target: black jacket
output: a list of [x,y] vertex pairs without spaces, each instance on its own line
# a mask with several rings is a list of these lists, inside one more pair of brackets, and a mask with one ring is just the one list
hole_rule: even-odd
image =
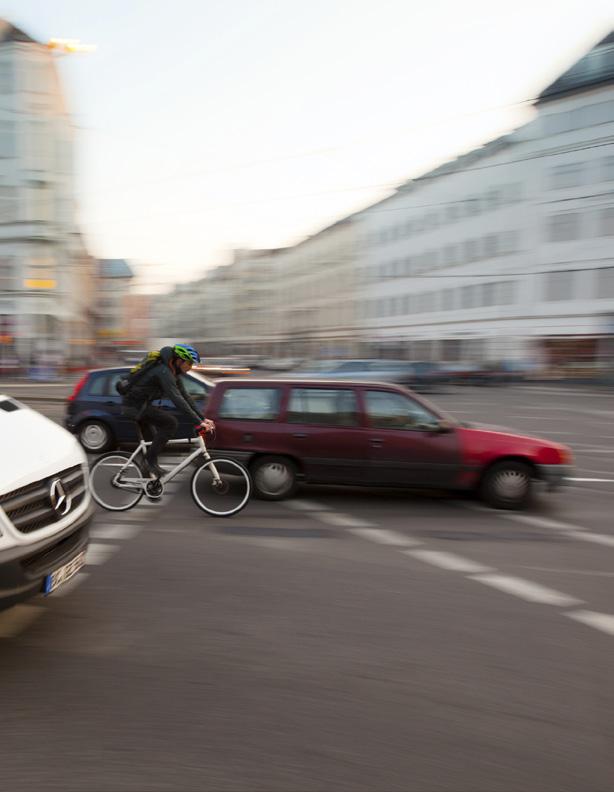
[[171,400],[179,410],[195,420],[195,424],[199,423],[204,419],[198,408],[185,389],[180,377],[174,375],[168,364],[173,354],[172,347],[163,347],[160,351],[161,355],[160,362],[144,373],[130,390],[123,398],[123,404],[127,413],[137,417],[152,401],[165,398]]

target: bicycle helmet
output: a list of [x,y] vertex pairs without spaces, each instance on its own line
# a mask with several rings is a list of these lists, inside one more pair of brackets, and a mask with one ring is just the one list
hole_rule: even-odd
[[175,344],[173,347],[173,352],[176,356],[193,364],[202,362],[200,356],[197,350],[193,347],[187,344]]

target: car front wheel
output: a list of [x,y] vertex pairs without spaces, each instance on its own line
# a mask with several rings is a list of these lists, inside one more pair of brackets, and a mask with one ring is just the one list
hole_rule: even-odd
[[113,449],[115,445],[113,435],[110,429],[102,422],[94,420],[89,420],[80,425],[78,436],[81,444],[86,451],[90,453],[102,453]]
[[480,496],[488,503],[495,508],[512,510],[523,509],[529,504],[532,492],[532,471],[529,465],[515,460],[508,460],[495,464],[486,471],[480,486]]
[[280,500],[290,497],[296,490],[297,485],[296,478],[296,466],[292,461],[284,457],[266,456],[258,459],[253,463],[250,469],[255,496],[265,500]]

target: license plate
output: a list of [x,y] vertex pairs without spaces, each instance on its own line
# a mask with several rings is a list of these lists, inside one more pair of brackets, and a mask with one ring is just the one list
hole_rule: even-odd
[[71,578],[82,568],[85,563],[86,552],[82,551],[67,563],[45,577],[43,591],[45,595],[50,594],[60,586],[65,583]]

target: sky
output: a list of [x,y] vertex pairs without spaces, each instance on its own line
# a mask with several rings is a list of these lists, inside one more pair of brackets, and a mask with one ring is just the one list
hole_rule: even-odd
[[526,122],[533,112],[529,101],[614,27],[612,0],[515,0],[514,4],[484,0],[369,0],[174,0],[0,0],[0,15],[41,41],[60,36],[96,45],[96,51],[57,59],[75,129],[78,219],[90,252],[97,257],[125,258],[133,262],[140,291],[158,291],[202,276],[208,269],[229,262],[233,248],[279,248],[293,244],[342,217],[385,197],[399,184]]

